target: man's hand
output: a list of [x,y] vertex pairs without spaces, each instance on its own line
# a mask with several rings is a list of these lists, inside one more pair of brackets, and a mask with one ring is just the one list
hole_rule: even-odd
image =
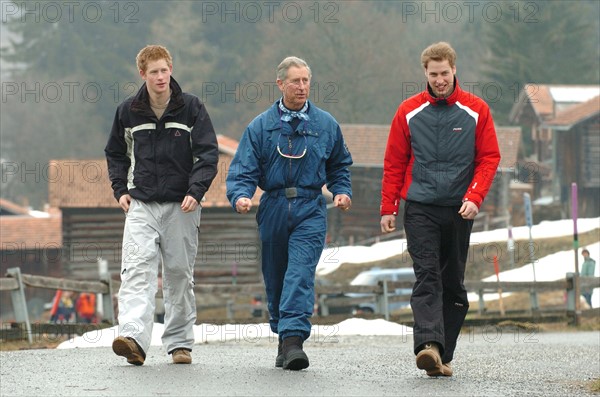
[[335,207],[341,208],[339,209],[345,211],[346,211],[350,209],[352,204],[351,200],[349,196],[345,194],[339,194],[334,197],[334,198],[333,202]]
[[469,220],[473,220],[477,214],[478,214],[479,210],[476,204],[470,201],[464,201],[458,213],[462,216],[463,219]]
[[196,210],[198,206],[198,201],[193,197],[188,195],[186,196],[185,196],[183,201],[181,205],[181,209],[185,212],[191,212]]
[[252,203],[251,199],[243,197],[237,200],[235,205],[236,207],[236,211],[243,214],[248,213],[252,207]]
[[382,233],[388,233],[392,232],[396,230],[396,216],[394,215],[383,215],[381,218],[380,224]]
[[123,194],[119,199],[119,204],[120,206],[126,214],[128,212],[130,204],[132,199],[130,195],[128,194]]

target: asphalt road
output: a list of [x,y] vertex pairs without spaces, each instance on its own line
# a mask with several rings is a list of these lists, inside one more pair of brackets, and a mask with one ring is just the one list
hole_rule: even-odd
[[71,349],[32,350],[0,352],[0,396],[180,396],[187,395],[218,396],[523,396],[558,396],[593,395],[586,387],[592,380],[600,378],[600,332],[541,333],[524,331],[514,332],[490,327],[474,329],[461,335],[454,362],[455,377],[447,378],[430,378],[416,368],[412,351],[412,336],[318,336],[306,342],[305,347],[312,364],[307,370],[293,372],[274,368],[276,341],[267,339],[214,342],[194,346],[192,365],[173,365],[163,348],[151,347],[145,366],[137,367],[128,364],[106,347]]

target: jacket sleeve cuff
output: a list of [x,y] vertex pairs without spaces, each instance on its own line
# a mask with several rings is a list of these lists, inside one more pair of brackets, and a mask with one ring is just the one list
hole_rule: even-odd
[[465,196],[462,201],[463,203],[467,201],[469,201],[475,204],[478,208],[479,209],[482,203],[482,200],[477,197],[476,197],[473,195],[467,195],[469,196]]
[[347,192],[339,191],[341,192],[332,193],[333,197],[338,196],[336,195],[340,195],[342,194],[348,196],[351,200],[352,198],[352,194],[351,192]]
[[114,192],[114,196],[117,202],[119,202],[120,198],[124,195],[129,194],[129,191],[126,189],[121,189],[119,190]]
[[380,207],[380,214],[381,216],[388,215],[393,215],[397,216],[398,214],[398,210],[399,206],[396,204],[382,204]]

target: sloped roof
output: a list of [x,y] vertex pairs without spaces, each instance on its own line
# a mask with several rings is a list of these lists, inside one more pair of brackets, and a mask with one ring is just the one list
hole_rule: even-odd
[[600,96],[596,96],[588,101],[575,105],[560,112],[553,118],[547,121],[543,125],[543,127],[558,130],[569,130],[575,125],[583,122],[592,117],[597,116],[600,112]]
[[[49,167],[49,201],[51,206],[63,208],[119,208],[118,204],[114,197],[107,171],[107,163],[105,159],[91,159],[85,160],[64,159],[60,160],[51,160]],[[218,173],[205,196],[206,200],[202,203],[203,207],[226,207],[230,204],[225,197],[226,188],[225,183],[229,166],[239,142],[234,139],[221,135],[217,135],[220,153],[218,167]],[[257,193],[256,198],[261,196]]]
[[518,122],[518,120],[529,105],[540,122],[553,117],[556,113],[576,104],[587,101],[596,96],[600,95],[600,86],[596,85],[559,85],[537,84],[526,84],[520,94],[517,102],[513,106],[510,113],[509,118],[512,122]]
[[[389,125],[361,124],[342,124],[341,127],[344,138],[353,158],[354,166],[371,166],[382,167],[390,128]],[[499,168],[506,168],[515,167],[518,157],[521,139],[521,128],[512,126],[496,126],[496,130],[502,158]]]
[[63,159],[49,161],[49,174],[53,174],[49,178],[49,202],[51,206],[62,208],[118,208],[118,204],[114,197],[108,175],[107,164],[105,159],[90,159],[86,160]]
[[233,156],[238,147],[239,143],[238,141],[232,138],[219,134],[217,134],[217,138],[220,152],[226,154]]
[[[205,196],[205,200],[202,204],[203,207],[229,207],[230,204],[226,196],[226,180],[230,165],[233,158],[233,154],[228,154],[220,153],[217,174]],[[262,192],[258,187],[252,201],[254,205],[258,205],[258,203]]]
[[382,166],[390,128],[390,125],[364,124],[341,124],[340,126],[344,139],[353,159],[354,166]]
[[30,250],[34,249],[43,250],[62,248],[62,218],[60,212],[54,211],[47,217],[35,217],[26,215],[6,216],[0,216],[0,238],[2,249],[7,251],[22,250]]
[[29,215],[29,209],[24,207],[5,199],[0,198],[0,216],[11,215]]

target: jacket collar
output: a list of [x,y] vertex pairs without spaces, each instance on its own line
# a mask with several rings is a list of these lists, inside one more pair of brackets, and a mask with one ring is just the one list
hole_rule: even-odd
[[457,102],[459,96],[462,90],[459,85],[458,80],[456,76],[454,76],[454,89],[452,93],[449,97],[445,98],[439,98],[435,97],[429,83],[427,85],[426,96],[428,101],[433,105],[452,105]]
[[[281,112],[279,108],[279,99],[268,109],[267,114],[266,129],[270,131],[275,130],[281,128],[283,121],[281,121]],[[308,104],[308,110],[307,112],[310,120],[310,124],[314,125],[318,125],[319,121],[319,113],[314,106],[310,100],[307,100]],[[303,120],[302,123],[306,123]]]
[[[149,95],[145,81],[139,90],[133,100],[130,107],[133,112],[140,113],[153,116],[154,114],[150,107]],[[170,81],[171,97],[167,108],[164,113],[166,113],[184,106],[184,101],[181,88],[177,81],[171,76]]]

